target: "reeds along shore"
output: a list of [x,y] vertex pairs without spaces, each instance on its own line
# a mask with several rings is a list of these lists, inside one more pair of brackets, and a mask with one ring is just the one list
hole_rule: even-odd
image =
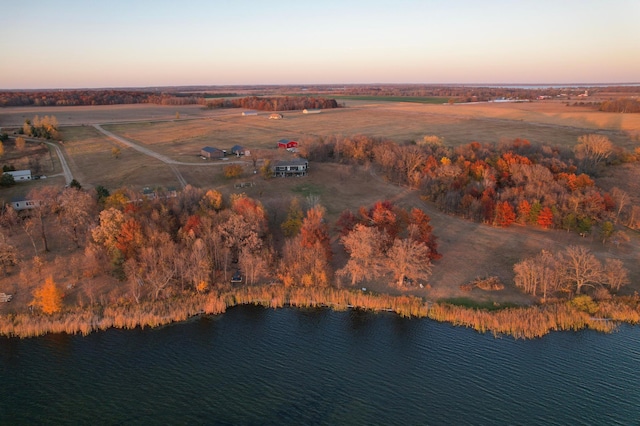
[[24,313],[0,316],[0,336],[33,337],[49,333],[86,334],[99,330],[114,328],[154,327],[185,320],[200,314],[222,314],[230,307],[246,304],[254,304],[272,308],[289,307],[326,307],[337,310],[344,310],[349,308],[393,312],[405,317],[427,317],[434,320],[472,328],[483,333],[489,332],[496,336],[503,335],[526,339],[540,337],[552,331],[590,329],[610,333],[620,321],[635,324],[640,323],[640,297],[629,297],[599,302],[595,313],[587,313],[566,302],[560,302],[537,306],[510,308],[494,311],[489,311],[443,303],[426,303],[418,297],[367,293],[350,289],[286,287],[279,285],[269,285],[220,290],[205,294],[186,294],[175,298],[138,304],[126,303],[109,306],[96,305],[82,308],[77,308],[53,315]]

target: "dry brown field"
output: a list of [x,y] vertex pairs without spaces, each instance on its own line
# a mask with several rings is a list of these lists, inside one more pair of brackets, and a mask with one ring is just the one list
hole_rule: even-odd
[[6,107],[0,109],[0,127],[9,127],[22,126],[26,118],[31,120],[35,114],[42,117],[46,115],[54,115],[61,126],[76,126],[90,124],[100,124],[114,122],[166,120],[172,120],[176,118],[176,113],[180,114],[180,119],[202,118],[222,114],[229,114],[229,110],[207,110],[197,105],[171,106],[148,104],[131,104],[129,105],[65,106],[61,107]]
[[[274,224],[283,220],[290,198],[316,196],[327,209],[327,221],[332,224],[344,209],[355,209],[379,200],[390,199],[405,207],[420,206],[431,216],[443,258],[435,263],[429,289],[415,289],[413,293],[433,299],[466,296],[480,300],[511,301],[527,303],[532,300],[513,287],[512,265],[522,258],[535,255],[542,249],[559,250],[569,244],[586,244],[600,259],[619,257],[630,271],[634,283],[627,291],[640,290],[640,235],[630,231],[631,241],[617,248],[603,244],[596,239],[583,239],[571,233],[516,226],[506,229],[496,228],[445,215],[420,200],[418,193],[386,183],[371,170],[336,164],[311,164],[309,177],[263,180],[253,169],[250,158],[245,159],[245,176],[232,180],[224,179],[222,172],[223,161],[206,162],[197,155],[205,144],[227,150],[237,143],[249,148],[261,159],[282,154],[274,147],[280,138],[298,139],[302,142],[316,136],[365,134],[402,142],[419,140],[426,135],[436,135],[444,138],[445,144],[455,146],[473,141],[496,142],[505,139],[525,138],[534,143],[546,143],[568,147],[575,145],[579,136],[592,132],[604,133],[617,145],[632,149],[640,145],[632,136],[640,133],[640,115],[604,113],[556,102],[439,105],[381,102],[347,101],[347,108],[306,115],[299,112],[284,112],[284,120],[268,120],[268,113],[243,117],[240,110],[203,110],[200,106],[175,107],[141,105],[104,107],[11,108],[0,111],[0,125],[19,124],[32,115],[55,115],[63,126],[64,149],[74,175],[84,187],[103,185],[112,190],[125,185],[133,188],[179,186],[176,176],[168,165],[121,145],[105,136],[92,127],[78,124],[101,123],[108,130],[178,161],[199,164],[175,166],[189,184],[204,188],[217,188],[227,195],[242,191],[264,203]],[[640,192],[640,167],[634,164],[619,167],[600,179],[605,188],[619,186],[637,197]],[[490,275],[499,277],[507,287],[503,292],[490,293],[479,290],[464,294],[458,287],[476,278]],[[373,290],[398,292],[382,283],[370,283]],[[233,184],[254,181],[254,186],[238,189]],[[117,146],[121,151],[120,158],[112,158],[111,149]],[[336,255],[335,266],[340,268],[345,258]],[[5,196],[8,190],[0,190],[0,196]],[[180,120],[175,120],[176,111],[180,112]]]

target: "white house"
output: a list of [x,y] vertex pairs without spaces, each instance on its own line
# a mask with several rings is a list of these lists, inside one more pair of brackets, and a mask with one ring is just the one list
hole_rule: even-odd
[[42,203],[38,200],[29,200],[25,198],[15,198],[11,201],[11,205],[15,211],[19,211],[24,210],[33,209],[37,207]]
[[15,171],[10,171],[4,172],[4,173],[12,175],[13,177],[15,182],[22,181],[30,180],[32,179],[31,172],[30,170],[19,170]]

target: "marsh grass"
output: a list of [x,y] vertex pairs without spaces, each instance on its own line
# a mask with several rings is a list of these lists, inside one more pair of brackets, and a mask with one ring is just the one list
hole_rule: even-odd
[[355,309],[392,312],[404,317],[427,317],[434,320],[471,328],[479,332],[527,339],[540,337],[552,331],[591,329],[603,332],[612,332],[620,321],[637,325],[640,320],[640,301],[638,297],[621,298],[599,303],[597,312],[592,315],[577,309],[566,302],[527,307],[504,307],[498,310],[489,310],[476,302],[461,300],[465,305],[446,303],[428,303],[421,298],[405,295],[395,296],[350,289],[330,288],[285,287],[278,284],[232,288],[228,286],[206,294],[185,294],[165,300],[135,304],[123,301],[107,306],[95,305],[83,308],[74,308],[52,316],[30,313],[11,314],[0,317],[0,334],[8,336],[31,337],[49,333],[86,334],[94,331],[115,328],[156,327],[204,314],[217,315],[225,312],[229,307],[248,304],[253,304],[275,309],[288,306],[302,308],[330,308],[336,310]]

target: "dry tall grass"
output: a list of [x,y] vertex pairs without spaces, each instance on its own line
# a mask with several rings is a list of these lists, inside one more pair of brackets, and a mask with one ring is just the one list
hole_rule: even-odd
[[592,315],[582,311],[565,302],[537,306],[488,311],[442,303],[426,303],[418,297],[367,293],[350,289],[287,287],[280,285],[268,285],[220,289],[207,294],[186,294],[175,298],[138,304],[123,302],[110,306],[95,305],[84,308],[76,308],[51,316],[32,313],[20,313],[0,317],[0,335],[23,337],[31,337],[50,333],[87,334],[94,331],[115,328],[155,327],[187,319],[200,314],[216,315],[225,312],[228,307],[246,304],[253,304],[271,308],[292,307],[327,307],[335,310],[356,309],[393,312],[405,317],[427,317],[434,320],[472,328],[482,333],[490,332],[495,336],[503,335],[526,339],[540,337],[552,331],[590,329],[605,332],[614,330],[618,322],[640,323],[640,299],[636,297],[621,298],[600,302],[596,314]]

